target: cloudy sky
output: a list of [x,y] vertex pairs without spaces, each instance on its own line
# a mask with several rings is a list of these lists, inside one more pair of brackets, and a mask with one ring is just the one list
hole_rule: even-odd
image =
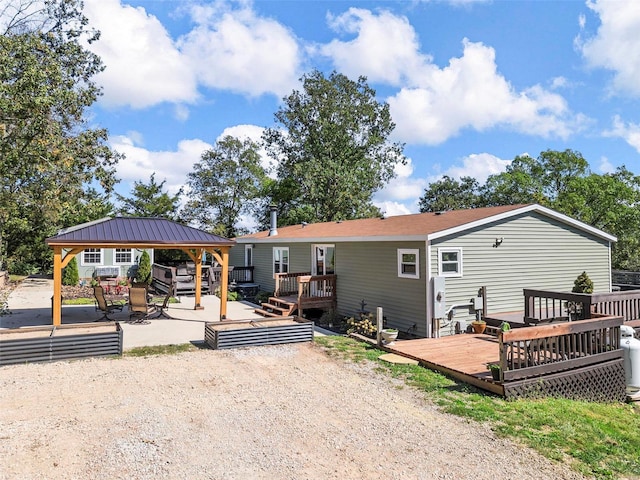
[[581,151],[595,173],[609,172],[622,165],[640,174],[640,2],[635,0],[590,1],[408,0],[403,1],[313,0],[226,1],[150,0],[85,0],[85,13],[102,35],[92,49],[102,57],[107,69],[96,79],[105,93],[91,112],[91,124],[108,128],[113,148],[127,155],[118,168],[120,193],[128,193],[134,180],[147,182],[152,172],[174,192],[182,185],[200,155],[226,134],[259,139],[262,129],[272,126],[283,97],[299,86],[299,77],[315,68],[328,73],[335,70],[352,78],[365,75],[380,100],[389,104],[396,127],[393,140],[404,142],[409,164],[398,170],[398,177],[375,197],[376,203],[389,215],[414,212],[425,187],[445,174],[455,177],[470,175],[483,182],[488,175],[501,172],[515,156],[525,153],[536,156],[545,149]]

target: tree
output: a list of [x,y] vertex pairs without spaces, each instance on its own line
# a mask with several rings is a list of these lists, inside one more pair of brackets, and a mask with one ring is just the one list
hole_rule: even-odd
[[185,218],[191,217],[203,227],[217,234],[227,237],[233,237],[245,232],[238,224],[243,214],[249,214],[255,211],[255,207],[263,191],[267,178],[266,173],[260,162],[257,144],[249,139],[241,140],[231,136],[227,136],[217,142],[213,148],[204,152],[201,157],[201,161],[195,164],[193,171],[188,174],[189,200],[184,211]]
[[174,220],[178,220],[178,210],[181,196],[183,192],[182,187],[175,195],[171,196],[167,192],[163,190],[166,180],[163,180],[160,184],[155,182],[155,172],[152,173],[148,184],[135,181],[129,198],[116,193],[117,198],[121,203],[118,213],[125,216],[158,217],[162,217]]
[[82,13],[80,0],[16,0],[2,9],[0,20],[0,111],[0,242],[0,263],[6,261],[10,269],[18,274],[50,269],[52,256],[44,241],[46,237],[55,234],[60,227],[69,225],[72,212],[77,212],[91,201],[92,187],[99,186],[108,196],[116,182],[114,167],[120,157],[106,145],[107,134],[105,130],[88,128],[84,118],[84,110],[94,103],[101,89],[90,79],[103,68],[99,58],[85,48],[85,43],[97,40],[98,34],[87,29],[87,20]]
[[150,283],[151,279],[151,265],[149,253],[144,249],[138,261],[138,267],[136,271],[135,278],[136,282],[143,283]]
[[268,154],[278,162],[277,173],[278,184],[274,191],[282,196],[271,200],[291,205],[286,218],[279,217],[282,223],[289,224],[293,219],[313,222],[360,218],[379,213],[372,203],[372,195],[395,175],[394,166],[405,161],[402,144],[389,143],[388,138],[395,127],[387,104],[379,103],[375,98],[375,91],[368,86],[364,76],[355,81],[333,71],[328,78],[316,70],[301,77],[302,91],[295,91],[284,99],[284,105],[275,113],[276,127],[267,129],[263,136]]
[[572,293],[584,293],[589,294],[593,293],[594,287],[593,282],[584,270],[576,279],[574,282],[574,286],[572,289]]
[[74,256],[63,270],[62,275],[62,285],[77,286],[79,282],[79,276],[77,260],[75,256]]
[[479,184],[477,180],[468,176],[463,177],[458,181],[446,175],[441,179],[431,184],[425,190],[423,195],[419,200],[420,212],[432,212],[461,209],[476,208],[481,206],[481,199],[479,193]]

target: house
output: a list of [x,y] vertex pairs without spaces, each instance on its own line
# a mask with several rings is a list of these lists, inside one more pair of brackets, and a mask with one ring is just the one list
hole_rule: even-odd
[[[375,311],[378,306],[383,307],[388,326],[419,337],[444,336],[465,330],[480,309],[490,313],[523,311],[523,288],[570,291],[577,276],[585,270],[593,281],[595,292],[611,292],[611,245],[617,238],[538,204],[528,204],[310,224],[302,224],[278,228],[273,209],[270,230],[237,238],[229,256],[232,265],[254,267],[253,281],[259,284],[262,291],[274,292],[283,273],[304,272],[313,275],[335,275],[335,298],[337,314],[353,316],[366,304],[365,310]],[[479,299],[479,290],[484,287],[486,305]]]

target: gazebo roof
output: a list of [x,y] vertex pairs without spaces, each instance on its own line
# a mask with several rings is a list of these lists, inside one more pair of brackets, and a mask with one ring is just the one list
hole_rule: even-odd
[[46,243],[51,246],[55,245],[72,246],[76,245],[89,246],[131,245],[166,248],[231,246],[236,243],[232,240],[162,218],[136,217],[119,217],[111,218],[107,217],[99,220],[63,229],[57,235],[46,239]]

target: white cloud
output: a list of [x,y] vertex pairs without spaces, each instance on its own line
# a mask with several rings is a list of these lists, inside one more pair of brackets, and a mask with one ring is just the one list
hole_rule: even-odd
[[603,135],[606,137],[618,137],[623,139],[639,153],[640,153],[640,124],[635,124],[630,122],[626,123],[620,117],[616,115],[613,120],[613,125],[611,129],[604,132]]
[[209,87],[229,90],[253,96],[269,93],[281,96],[290,91],[300,76],[299,67],[301,56],[297,41],[291,31],[275,20],[258,17],[247,5],[233,11],[224,2],[215,4],[194,6],[191,11],[192,20],[198,25],[179,40],[180,49],[190,60],[191,67],[202,84]]
[[385,11],[375,14],[367,10],[352,8],[342,15],[330,18],[330,25],[340,33],[355,35],[354,39],[347,41],[334,40],[318,50],[331,58],[340,71],[352,76],[365,75],[370,81],[404,86],[398,93],[387,99],[396,125],[395,137],[402,141],[435,145],[443,142],[467,128],[483,131],[491,128],[500,127],[532,135],[566,138],[575,131],[580,129],[586,121],[582,115],[573,115],[563,97],[538,85],[518,91],[498,72],[493,48],[463,39],[463,56],[450,59],[448,65],[442,68],[434,64],[431,57],[421,53],[417,34],[406,18]]
[[101,31],[101,37],[99,41],[92,44],[89,48],[101,57],[107,69],[96,77],[96,81],[105,88],[101,102],[109,106],[130,106],[134,108],[144,108],[162,102],[179,102],[194,103],[198,97],[195,77],[185,58],[177,48],[166,29],[155,16],[147,14],[141,6],[136,8],[126,5],[122,5],[119,0],[85,0],[85,14],[89,18],[91,26]]
[[383,201],[385,202],[378,202],[374,201],[374,205],[379,208],[382,213],[387,217],[410,214],[418,212],[417,205],[415,209],[411,209],[404,204],[397,202]]
[[417,200],[423,194],[424,190],[428,183],[426,179],[412,178],[414,168],[412,160],[408,158],[406,165],[396,165],[395,171],[396,175],[385,187],[374,195],[374,204],[377,206],[389,216],[410,213],[414,213],[418,211]]
[[[459,179],[464,176],[474,177],[480,184],[484,184],[490,175],[499,174],[505,171],[507,166],[511,164],[511,160],[505,160],[488,153],[482,153],[478,154],[471,154],[463,158],[461,166],[454,165],[447,169],[443,174],[453,178]],[[443,177],[441,175],[438,179]]]
[[616,168],[609,160],[608,158],[603,156],[602,158],[601,156],[600,162],[598,166],[598,171],[602,174],[612,173],[615,172]]
[[576,44],[591,67],[602,68],[613,71],[614,75],[612,86],[614,93],[625,93],[635,96],[640,96],[640,83],[638,79],[640,75],[640,22],[640,1],[599,0],[593,1],[589,0],[586,5],[599,15],[601,23],[595,36],[591,38],[584,39],[579,36],[576,40]]
[[[146,108],[163,102],[176,103],[175,115],[178,120],[185,121],[190,113],[186,105],[197,103],[199,97],[198,86],[222,89],[252,96],[267,94],[282,96],[292,90],[300,75],[301,55],[297,40],[289,30],[274,20],[256,16],[249,3],[241,2],[235,10],[230,2],[218,2],[203,6],[192,6],[189,11],[194,28],[178,39],[174,39],[158,19],[143,8],[121,4],[122,0],[86,0],[85,13],[90,21],[90,26],[101,30],[101,39],[88,47],[101,57],[106,68],[95,80],[104,87],[104,95],[100,101],[110,107],[129,106],[136,109]],[[183,12],[186,7],[178,6]]]
[[166,180],[165,188],[171,193],[176,193],[186,182],[188,173],[193,170],[193,165],[199,161],[202,154],[205,150],[212,148],[210,144],[198,139],[183,140],[178,143],[176,151],[151,151],[139,146],[139,138],[136,134],[128,136],[112,136],[109,141],[113,149],[126,155],[125,159],[119,162],[117,169],[117,176],[124,182],[131,183],[135,181],[148,182],[151,174],[155,172],[155,178],[158,183]]

